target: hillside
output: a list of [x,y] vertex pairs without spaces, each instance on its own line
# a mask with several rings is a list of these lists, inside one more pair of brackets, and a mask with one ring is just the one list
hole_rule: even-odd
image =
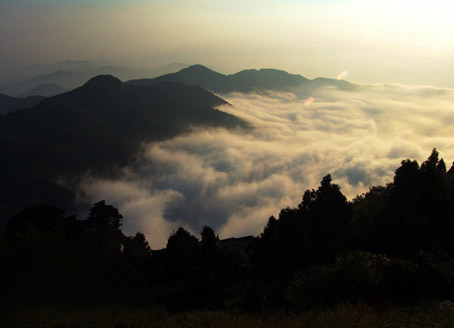
[[138,150],[142,142],[161,140],[189,131],[194,126],[203,126],[233,128],[247,128],[247,123],[229,114],[214,109],[216,105],[227,104],[224,100],[198,87],[172,83],[165,83],[148,87],[142,87],[125,84],[113,76],[104,75],[93,78],[81,87],[70,92],[49,98],[32,108],[12,112],[0,121],[0,151],[6,155],[1,157],[0,162],[3,169],[0,174],[3,184],[0,207],[3,215],[2,222],[12,213],[25,206],[43,202],[48,202],[68,207],[73,199],[72,191],[56,182],[59,179],[73,180],[88,170],[96,175],[109,175],[113,166],[124,165]]

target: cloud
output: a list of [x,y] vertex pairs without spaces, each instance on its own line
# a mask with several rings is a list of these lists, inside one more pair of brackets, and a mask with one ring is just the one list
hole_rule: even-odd
[[114,204],[119,207],[121,214],[125,217],[122,229],[129,235],[134,234],[139,231],[144,232],[150,237],[150,245],[156,248],[160,248],[165,246],[169,235],[180,226],[189,227],[182,222],[170,222],[164,218],[163,214],[165,207],[177,202],[183,198],[183,195],[174,190],[161,190],[158,192],[154,192],[146,185],[141,184],[138,180],[130,178],[118,181],[98,180],[91,178],[87,178],[79,187],[81,192],[84,193],[84,199],[79,199],[79,202],[86,202],[87,199],[92,200],[92,203],[105,198],[109,204]]
[[338,80],[342,80],[346,77],[348,76],[348,72],[345,70],[344,70],[339,74],[337,75],[336,79]]
[[305,107],[306,106],[310,106],[315,100],[316,99],[312,96],[308,97],[304,102]]
[[232,105],[219,108],[253,123],[254,129],[246,134],[219,129],[200,129],[173,139],[144,145],[135,162],[121,170],[121,179],[113,180],[85,179],[79,189],[87,196],[80,201],[90,203],[104,199],[116,206],[125,217],[124,231],[128,234],[143,231],[153,248],[164,247],[169,234],[180,225],[197,235],[206,224],[212,226],[223,238],[260,233],[271,215],[278,215],[281,208],[297,205],[306,189],[317,188],[323,176],[330,173],[345,195],[350,199],[368,190],[369,186],[386,184],[391,181],[395,170],[403,159],[409,158],[423,161],[435,146],[448,163],[454,159],[454,90],[392,85],[374,85],[363,88],[361,92],[344,92],[331,88],[311,90],[314,100],[308,107],[304,89],[293,94],[269,93],[265,95],[233,93],[223,97]]

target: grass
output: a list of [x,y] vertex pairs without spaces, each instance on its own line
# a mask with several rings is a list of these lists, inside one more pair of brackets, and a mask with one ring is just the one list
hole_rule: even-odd
[[357,305],[343,304],[333,309],[314,309],[298,314],[288,314],[279,311],[261,314],[231,313],[216,311],[181,312],[176,314],[171,314],[160,308],[155,308],[147,310],[104,309],[100,310],[68,310],[42,309],[24,310],[20,312],[5,314],[0,319],[0,326],[5,328],[9,327],[40,328],[48,327],[57,328],[77,328],[81,327],[94,328],[197,328],[248,328],[252,327],[269,328],[273,327],[300,328],[403,328],[430,328],[454,328],[454,303],[444,302],[439,307],[430,309],[394,307],[385,311],[379,311],[362,304]]

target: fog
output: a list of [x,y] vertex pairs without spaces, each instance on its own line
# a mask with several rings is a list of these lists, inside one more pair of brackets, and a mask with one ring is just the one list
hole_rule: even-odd
[[180,225],[198,236],[204,224],[213,227],[221,238],[259,234],[271,215],[277,216],[282,208],[297,205],[306,189],[317,188],[323,176],[330,173],[345,195],[350,199],[368,190],[370,186],[391,183],[394,172],[403,159],[425,160],[433,148],[437,148],[449,167],[454,157],[454,90],[428,87],[412,87],[401,85],[369,85],[356,92],[343,92],[333,88],[323,88],[311,91],[301,90],[295,93],[231,94],[221,96],[232,105],[218,108],[240,117],[254,125],[250,132],[230,131],[222,129],[200,129],[173,139],[144,145],[135,162],[121,170],[119,179],[109,180],[87,176],[79,187],[81,196],[79,202],[92,203],[104,199],[118,208],[125,218],[123,231],[128,234],[143,231],[153,248],[164,247],[169,234]]

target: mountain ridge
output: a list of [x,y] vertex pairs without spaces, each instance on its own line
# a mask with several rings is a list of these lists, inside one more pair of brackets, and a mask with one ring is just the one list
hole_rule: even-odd
[[58,84],[66,90],[71,90],[80,86],[93,77],[104,74],[108,74],[117,76],[124,80],[143,77],[144,76],[156,77],[171,72],[175,72],[189,65],[181,63],[174,63],[154,69],[124,67],[118,66],[105,62],[97,62],[65,60],[66,61],[48,65],[33,65],[25,69],[22,73],[18,72],[17,74],[22,77],[15,81],[3,81],[0,85],[0,93],[12,96],[19,96],[43,84]]
[[298,74],[291,74],[285,71],[271,68],[253,69],[248,69],[229,75],[225,75],[214,71],[202,65],[198,64],[183,69],[177,72],[164,75],[159,77],[130,80],[125,83],[144,86],[157,84],[166,81],[178,82],[190,85],[199,85],[208,90],[222,94],[232,92],[239,92],[248,93],[256,91],[293,91],[300,87],[311,88],[326,86],[333,86],[341,90],[348,91],[355,90],[358,86],[347,81],[325,78],[316,78],[312,80],[306,78]]
[[20,97],[25,98],[31,96],[40,96],[49,97],[68,91],[57,83],[43,83],[45,84],[40,84],[32,89],[20,95]]
[[29,96],[24,98],[22,97],[13,97],[6,95],[0,94],[0,115],[6,115],[11,112],[29,107],[33,107],[46,98],[47,97],[41,96]]

